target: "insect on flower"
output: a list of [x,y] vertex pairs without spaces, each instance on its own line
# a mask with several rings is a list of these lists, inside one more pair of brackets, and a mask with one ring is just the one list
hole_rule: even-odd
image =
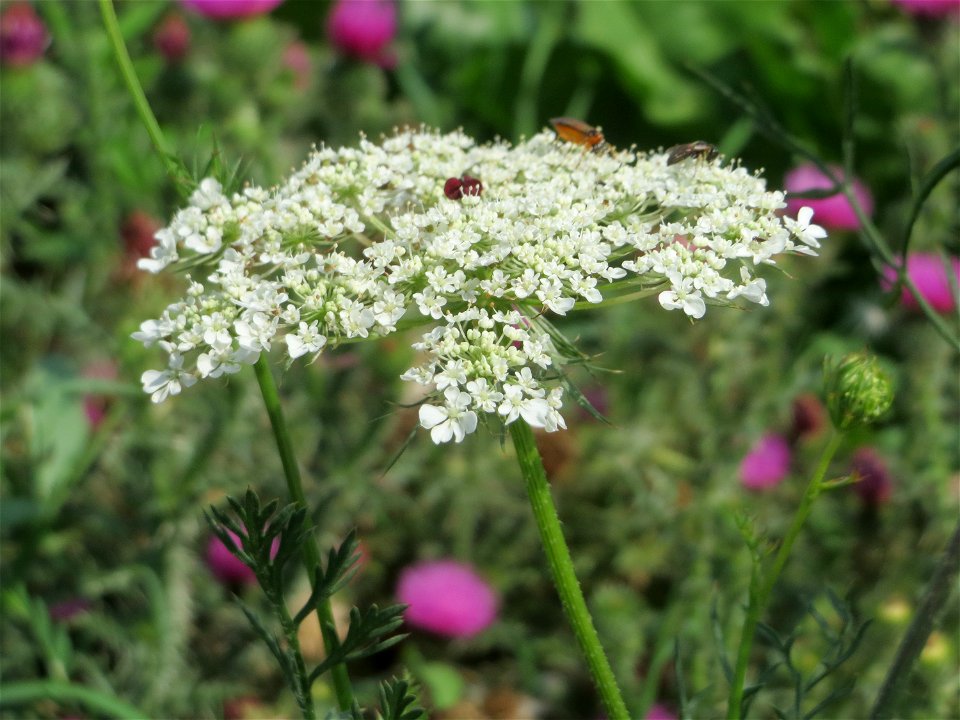
[[667,149],[667,165],[677,164],[685,159],[693,157],[703,159],[707,161],[713,160],[718,155],[718,149],[713,145],[704,141],[692,141],[694,142],[674,146]]
[[550,118],[551,123],[559,138],[567,142],[583,146],[596,152],[605,147],[606,143],[602,131],[580,120],[567,117]]
[[459,200],[465,195],[477,196],[481,195],[483,188],[481,180],[465,174],[458,178],[452,177],[447,180],[444,185],[444,193],[446,197],[452,200]]

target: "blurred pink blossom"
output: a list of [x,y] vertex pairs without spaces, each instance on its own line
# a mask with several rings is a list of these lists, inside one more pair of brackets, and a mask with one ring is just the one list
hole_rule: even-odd
[[487,627],[496,619],[498,601],[492,589],[469,565],[450,560],[424,562],[405,569],[400,578],[397,591],[398,601],[409,606],[405,612],[405,620],[412,625],[438,634],[453,637],[471,637]]
[[912,14],[933,17],[943,16],[960,13],[960,0],[891,0],[892,4],[896,5],[906,12]]
[[[106,415],[110,402],[110,398],[104,394],[90,393],[83,397],[85,415],[92,429],[99,427]],[[97,380],[116,380],[118,376],[116,363],[112,360],[103,359],[92,362],[82,370],[82,377]]]
[[181,14],[176,12],[171,12],[163,19],[153,32],[152,40],[155,48],[169,63],[174,64],[185,58],[190,46],[191,34],[189,27]]
[[[956,299],[946,265],[937,253],[909,253],[907,260],[907,274],[915,285],[922,296],[935,311],[943,313],[952,312],[956,307]],[[919,304],[908,288],[904,287],[901,294],[901,303],[910,310],[919,310]],[[949,258],[948,263],[951,268],[954,282],[960,285],[960,258]],[[889,289],[895,283],[897,272],[889,267],[884,269],[884,286]]]
[[312,65],[308,47],[304,42],[297,40],[288,44],[283,53],[282,60],[284,66],[292,72],[294,80],[294,87],[300,90],[306,89],[309,85]]
[[390,69],[395,63],[395,57],[388,51],[387,46],[395,37],[397,29],[397,18],[394,0],[337,0],[328,17],[327,30],[329,39],[341,52]]
[[860,479],[852,486],[866,504],[871,505],[879,505],[889,500],[892,492],[892,478],[885,462],[881,456],[875,449],[868,447],[857,449],[851,461],[851,473]]
[[210,19],[223,20],[244,18],[268,13],[285,0],[179,0],[184,6]]
[[[222,583],[226,585],[251,585],[256,583],[256,578],[254,572],[232,553],[224,543],[216,535],[212,535],[208,542],[206,552],[206,562],[213,575]],[[238,547],[243,548],[242,539],[236,534],[231,531],[226,531]],[[279,547],[279,538],[275,538],[271,547],[271,558],[275,557]]]
[[48,615],[53,620],[61,622],[68,622],[76,617],[89,611],[92,607],[92,602],[84,598],[76,597],[53,604],[48,607]]
[[658,703],[649,708],[645,716],[645,720],[677,720],[676,715],[663,705]]
[[[860,227],[860,223],[851,205],[845,196],[839,193],[823,198],[803,198],[787,197],[787,213],[794,216],[802,207],[807,206],[813,208],[815,221],[824,228],[839,230],[855,230]],[[788,173],[784,180],[784,188],[789,193],[799,193],[811,190],[830,189],[834,183],[813,164],[800,165]],[[873,212],[873,200],[869,191],[861,181],[855,178],[853,182],[854,193],[866,216],[871,216]],[[840,178],[843,173],[842,168],[830,165],[830,170]]]
[[789,436],[792,441],[802,440],[818,435],[826,425],[826,409],[818,396],[812,393],[804,393],[795,397],[792,404],[793,417]]
[[50,41],[45,25],[30,4],[25,2],[15,2],[7,6],[0,16],[0,62],[5,65],[20,67],[31,65],[43,55]]
[[743,486],[751,490],[763,490],[778,485],[788,474],[791,461],[791,450],[785,438],[775,434],[767,434],[762,437],[742,460],[739,469],[740,480]]

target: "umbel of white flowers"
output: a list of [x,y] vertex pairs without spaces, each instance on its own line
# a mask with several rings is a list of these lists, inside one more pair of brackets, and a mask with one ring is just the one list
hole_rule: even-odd
[[588,152],[545,131],[515,146],[502,142],[480,145],[461,132],[445,134],[420,129],[398,131],[378,144],[362,138],[358,148],[320,148],[284,184],[268,190],[253,186],[227,197],[218,181],[205,179],[168,226],[156,234],[157,244],[139,266],[153,274],[169,266],[188,269],[186,294],[132,335],[147,346],[158,344],[168,355],[167,368],[143,373],[143,387],[157,403],[202,379],[235,373],[279,343],[289,359],[317,356],[326,346],[394,333],[399,325],[433,324],[415,346],[423,360],[401,377],[435,390],[420,408],[420,422],[436,443],[462,439],[476,428],[481,412],[508,424],[519,418],[549,431],[564,427],[560,378],[569,356],[548,320],[579,305],[602,303],[604,295],[659,291],[659,305],[700,319],[708,304],[729,304],[740,299],[767,306],[766,282],[755,273],[783,253],[815,254],[824,229],[810,223],[813,211],[805,207],[794,220],[777,214],[785,205],[783,192],[766,190],[764,180],[736,164],[694,157],[669,165],[665,152]]

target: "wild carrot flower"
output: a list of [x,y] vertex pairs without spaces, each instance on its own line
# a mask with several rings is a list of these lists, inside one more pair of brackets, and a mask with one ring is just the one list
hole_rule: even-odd
[[236,19],[254,16],[268,13],[285,0],[180,0],[183,5],[210,19]]
[[740,464],[739,473],[742,485],[751,490],[764,490],[775,486],[783,480],[789,472],[792,454],[788,442],[782,437],[775,434],[767,434],[760,439],[743,459]]
[[[937,253],[910,253],[907,258],[907,274],[921,295],[935,311],[942,313],[949,313],[955,309],[957,301],[955,287],[960,287],[960,259],[953,257],[948,259],[946,263]],[[908,310],[919,311],[919,304],[911,291],[904,286],[901,293],[901,302]],[[884,281],[889,288],[896,279],[897,271],[889,267],[884,270]]]
[[[823,198],[789,198],[787,205],[787,212],[796,217],[803,207],[811,208],[818,218],[818,222],[825,228],[841,230],[857,230],[860,226],[860,222],[851,204],[844,195],[839,193]],[[800,193],[812,190],[825,190],[834,186],[833,181],[812,164],[800,165],[785,176],[784,186],[788,193]],[[854,179],[853,184],[854,193],[866,216],[873,215],[873,199],[865,185],[859,179]],[[843,171],[841,167],[831,166],[831,170],[837,177],[842,177]]]
[[15,2],[8,5],[0,15],[0,62],[5,65],[20,67],[30,65],[42,57],[50,41],[46,27],[31,5],[26,2]]
[[[327,348],[391,334],[401,326],[432,325],[414,345],[423,360],[401,376],[432,390],[431,399],[420,408],[420,420],[436,442],[460,441],[483,420],[510,424],[518,418],[549,432],[565,427],[561,382],[565,365],[581,359],[550,321],[582,306],[597,306],[609,295],[657,294],[661,306],[700,319],[709,304],[769,303],[761,270],[788,253],[814,255],[824,233],[803,210],[796,219],[780,217],[784,196],[735,163],[694,160],[668,165],[665,153],[587,152],[545,131],[514,147],[504,142],[480,146],[459,131],[445,135],[424,130],[403,130],[377,144],[363,139],[358,148],[319,148],[287,181],[269,190],[251,186],[229,195],[215,179],[204,179],[170,225],[156,233],[157,244],[138,266],[152,273],[172,265],[188,270],[186,294],[156,318],[144,322],[133,338],[167,353],[167,368],[145,372],[142,386],[157,403],[200,380],[232,374],[278,346],[289,360],[315,357]],[[449,178],[469,178],[471,191],[452,199],[444,190]]]
[[491,588],[470,566],[451,560],[441,560],[421,563],[407,568],[401,576],[397,591],[398,600],[409,606],[405,612],[405,620],[412,625],[435,633],[452,637],[469,637],[475,635],[490,625],[496,619],[497,599]]

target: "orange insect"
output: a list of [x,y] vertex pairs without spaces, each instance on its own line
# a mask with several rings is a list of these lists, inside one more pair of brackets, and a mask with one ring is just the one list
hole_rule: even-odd
[[596,128],[580,120],[567,117],[550,118],[550,120],[559,138],[567,142],[583,146],[594,151],[598,151],[605,147],[606,143],[602,132]]

